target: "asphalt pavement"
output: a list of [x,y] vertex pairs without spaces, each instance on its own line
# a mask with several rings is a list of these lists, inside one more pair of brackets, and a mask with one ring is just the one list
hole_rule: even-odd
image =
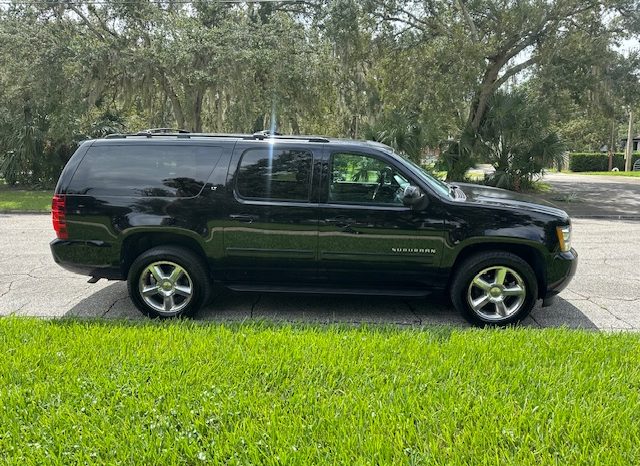
[[543,181],[551,185],[552,191],[548,193],[540,194],[540,196],[548,200],[569,213],[574,218],[632,219],[640,220],[640,178],[602,175],[588,175],[557,173],[549,172],[543,177]]
[[[0,315],[40,316],[49,318],[72,317],[115,319],[144,319],[128,298],[125,283],[102,280],[95,284],[87,284],[87,278],[68,272],[53,263],[48,244],[53,235],[49,215],[16,215],[0,215]],[[580,261],[576,276],[553,307],[542,308],[538,305],[524,324],[528,326],[620,330],[640,329],[640,222],[584,219],[575,219],[573,245],[579,251]],[[383,323],[409,326],[436,325],[467,325],[443,296],[416,299],[344,296],[323,296],[248,294],[225,292],[220,294],[214,303],[195,317],[201,320],[227,321],[260,320],[335,323]]]

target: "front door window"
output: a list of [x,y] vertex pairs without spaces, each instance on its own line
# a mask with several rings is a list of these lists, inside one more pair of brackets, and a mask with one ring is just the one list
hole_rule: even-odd
[[409,185],[409,181],[392,166],[374,157],[358,154],[336,153],[331,155],[331,175],[329,189],[329,203],[388,205],[402,206],[402,195],[405,187]]

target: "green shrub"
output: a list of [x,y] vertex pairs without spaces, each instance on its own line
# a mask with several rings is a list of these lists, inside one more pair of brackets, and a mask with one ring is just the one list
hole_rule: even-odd
[[[570,153],[570,163],[569,167],[571,171],[578,172],[601,171],[608,171],[609,158],[607,153]],[[614,153],[613,158],[613,166],[620,170],[624,170],[624,153]],[[634,154],[632,163],[639,159],[640,159],[640,153]]]

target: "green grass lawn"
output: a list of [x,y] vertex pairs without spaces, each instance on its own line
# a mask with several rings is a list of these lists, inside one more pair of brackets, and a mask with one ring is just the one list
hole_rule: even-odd
[[636,464],[640,461],[640,335],[595,333],[553,329],[484,330],[369,328],[251,324],[146,323],[142,324],[32,320],[7,318],[0,320],[0,461],[5,464],[197,464],[207,462],[224,464]]
[[51,199],[53,195],[53,191],[38,191],[18,190],[12,189],[0,184],[0,212],[7,211],[26,211],[49,212],[51,205]]
[[597,172],[567,172],[569,173],[583,175],[600,175],[613,176],[636,177],[640,177],[640,171],[632,171],[628,172],[620,171],[616,172],[608,171],[601,171]]

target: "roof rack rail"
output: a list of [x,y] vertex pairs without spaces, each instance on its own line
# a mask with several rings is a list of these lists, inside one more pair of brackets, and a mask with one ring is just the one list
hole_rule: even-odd
[[139,136],[143,136],[150,137],[154,135],[167,135],[186,134],[190,134],[190,132],[186,130],[182,129],[164,128],[152,128],[137,132],[135,135]]
[[265,130],[261,130],[263,131],[258,131],[253,133],[253,137],[266,137],[283,136],[281,135],[283,134],[276,131]]
[[145,130],[139,131],[142,133],[163,134],[170,133],[174,133],[185,134],[192,133],[189,131],[184,129],[168,128],[151,128]]
[[252,138],[260,140],[269,139],[297,140],[305,140],[311,142],[319,142],[326,143],[331,142],[326,137],[318,136],[294,135],[283,135],[280,133],[266,130],[264,131],[260,131],[253,133]]
[[152,132],[142,131],[135,133],[117,133],[106,135],[104,139],[123,139],[129,137],[145,137],[150,138],[156,136],[156,137],[173,136],[179,138],[184,138],[188,139],[192,137],[218,137],[220,138],[224,137],[231,138],[246,138],[247,136],[243,134],[224,134],[202,133],[193,133],[183,130],[179,132]]
[[179,135],[190,134],[190,131],[182,129],[166,128],[151,128],[143,130],[134,133],[117,133],[106,135],[105,138],[106,139],[126,138],[128,136],[143,136],[150,137],[154,135]]
[[156,128],[154,129],[141,131],[136,133],[129,133],[125,134],[119,133],[107,135],[103,138],[108,139],[124,139],[128,137],[144,137],[151,138],[155,136],[161,137],[164,136],[174,136],[178,138],[206,137],[215,138],[232,138],[250,140],[263,140],[267,139],[286,140],[299,140],[311,142],[327,143],[331,141],[325,137],[319,136],[283,135],[279,133],[272,133],[268,131],[262,131],[254,133],[250,135],[244,134],[229,134],[207,133],[192,133],[185,130],[175,130],[168,128]]

